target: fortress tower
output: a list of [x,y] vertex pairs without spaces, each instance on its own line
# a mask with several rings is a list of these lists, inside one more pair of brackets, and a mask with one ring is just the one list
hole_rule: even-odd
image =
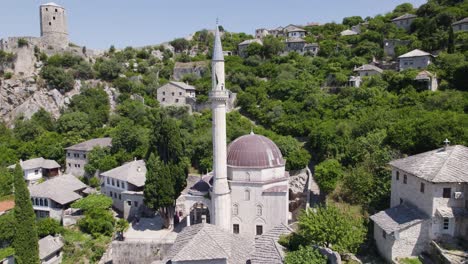
[[63,48],[67,47],[69,43],[67,25],[66,13],[64,8],[55,3],[51,2],[50,3],[44,4],[40,6],[40,16],[41,38],[43,43],[48,46]]

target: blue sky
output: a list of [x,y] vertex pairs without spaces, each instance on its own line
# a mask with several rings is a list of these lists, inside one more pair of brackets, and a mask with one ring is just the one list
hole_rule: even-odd
[[[159,43],[187,35],[203,28],[214,27],[217,16],[221,23],[227,30],[235,32],[244,32],[252,34],[256,28],[263,27],[267,28],[290,24],[305,24],[309,22],[341,22],[343,17],[358,15],[365,17],[389,12],[397,5],[408,1],[417,7],[427,0],[280,0],[238,0],[234,1],[218,0],[182,0],[176,1],[162,0],[57,0],[55,2],[67,8],[70,38],[72,42],[92,48],[100,49],[107,48],[113,44],[117,47],[134,46],[140,46]],[[8,36],[39,36],[39,5],[50,1],[28,0],[0,0],[0,38]]]

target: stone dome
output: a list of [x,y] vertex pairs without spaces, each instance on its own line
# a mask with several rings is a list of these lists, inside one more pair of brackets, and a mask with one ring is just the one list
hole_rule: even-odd
[[210,185],[206,182],[203,180],[201,179],[196,183],[189,189],[189,193],[193,194],[194,195],[201,194],[205,194],[209,191],[210,187]]
[[253,168],[269,168],[283,166],[285,165],[285,161],[282,156],[281,152],[274,142],[266,137],[259,135],[257,135],[252,132],[248,135],[241,136],[230,143],[228,147],[227,160],[227,166]]

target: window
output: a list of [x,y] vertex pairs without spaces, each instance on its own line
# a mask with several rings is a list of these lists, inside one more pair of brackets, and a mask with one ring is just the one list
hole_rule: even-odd
[[111,192],[110,190],[110,196],[112,199],[113,194],[112,190]]
[[172,92],[172,96],[176,95],[174,94],[176,93]]
[[404,199],[400,198],[400,204],[403,204],[403,200]]
[[136,201],[134,201],[134,206],[137,207],[138,207],[138,202]]
[[403,183],[406,184],[407,184],[407,175],[405,174],[403,179]]
[[443,188],[443,198],[451,198],[451,188]]
[[449,220],[450,222],[449,218],[443,218],[443,228],[444,230],[448,230],[449,228],[449,222],[450,224]]
[[163,95],[165,95],[165,92],[162,92]]
[[128,206],[131,206],[132,205],[132,201],[127,201]]
[[182,96],[182,92],[179,92],[179,95]]
[[396,180],[399,181],[399,171],[396,171]]
[[118,195],[119,199],[120,201],[121,199],[121,194]]
[[117,194],[118,193],[114,192],[114,198],[117,198]]
[[43,203],[43,199],[40,199],[39,202],[40,202],[40,206],[41,206],[45,205]]
[[120,183],[122,184],[122,188],[125,189],[125,182]]
[[113,178],[111,181],[112,186],[115,186],[115,183]]
[[257,216],[261,216],[262,214],[262,206],[261,205],[257,205],[257,211],[256,209],[257,213]]
[[105,178],[107,179],[107,183],[109,186],[110,182],[110,179],[109,178]]
[[240,230],[239,224],[233,224],[233,233],[235,234],[239,234]]
[[423,193],[424,193],[425,189],[425,185],[426,184],[422,183],[420,185],[420,192]]
[[82,165],[78,164],[78,167],[81,168],[81,166]]
[[179,99],[175,99],[175,102],[178,103],[179,101]]
[[262,235],[263,233],[263,226],[261,225],[257,225],[256,228],[256,235]]
[[120,187],[120,181],[118,180],[115,182],[117,183],[117,187]]
[[67,156],[70,157],[70,153],[67,153]]
[[238,204],[234,204],[232,210],[232,214],[234,215],[238,215]]
[[165,98],[162,98],[162,101],[165,101]]
[[46,11],[48,11],[48,8],[46,8]]
[[71,167],[71,163],[68,163],[68,167]]
[[44,206],[48,206],[48,200],[46,199],[44,199]]
[[53,20],[55,20],[55,16],[53,16]]
[[83,154],[83,158],[86,159],[86,154]]
[[383,229],[382,231],[382,235],[385,240],[386,238],[386,233]]
[[245,190],[244,196],[244,200],[249,201],[250,199],[250,191],[249,190]]
[[35,170],[34,172],[36,176],[37,175],[39,174],[39,170]]
[[55,8],[55,12],[58,12],[57,8],[56,10]]

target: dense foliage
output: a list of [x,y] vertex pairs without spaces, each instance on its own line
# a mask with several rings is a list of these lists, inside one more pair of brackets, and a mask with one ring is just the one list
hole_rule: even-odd
[[37,221],[37,230],[39,238],[42,238],[47,236],[50,235],[54,236],[63,232],[63,228],[60,223],[60,222],[52,218],[46,217],[48,218],[43,218]]
[[323,255],[320,254],[317,249],[314,249],[310,246],[307,247],[301,246],[298,250],[294,251],[287,252],[285,258],[285,264],[326,264],[327,262],[327,258]]

